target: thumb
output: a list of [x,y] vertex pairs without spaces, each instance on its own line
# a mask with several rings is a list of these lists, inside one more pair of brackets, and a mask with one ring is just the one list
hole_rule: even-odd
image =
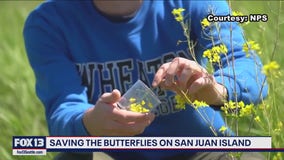
[[111,104],[112,104],[119,101],[121,96],[121,94],[119,90],[115,89],[113,91],[109,93],[105,93],[100,97],[100,101],[104,103]]

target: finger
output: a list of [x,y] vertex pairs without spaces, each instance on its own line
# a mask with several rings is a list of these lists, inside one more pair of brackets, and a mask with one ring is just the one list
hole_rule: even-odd
[[154,119],[155,115],[152,113],[139,113],[125,110],[115,109],[113,110],[112,119],[113,119],[121,123],[125,123],[126,124],[131,122],[134,123],[139,123],[144,122],[150,124]]
[[211,85],[209,84],[213,82],[211,80],[208,76],[205,76],[197,78],[195,81],[193,81],[188,90],[188,94],[193,94],[197,92],[208,85]]
[[140,123],[136,123],[122,124],[118,122],[114,121],[112,121],[108,127],[106,129],[107,136],[132,136],[137,135],[143,133],[145,129],[148,125],[146,124]]
[[178,86],[179,84],[180,88],[185,89],[187,89],[191,83],[189,83],[189,80],[192,78],[193,74],[193,69],[189,67],[191,66],[188,65],[187,66],[183,68],[178,78]]
[[109,127],[106,128],[109,130],[108,133],[111,132],[112,134],[113,135],[118,136],[116,135],[131,136],[136,135],[142,133],[146,127],[150,125],[150,124],[154,119],[154,114],[149,114],[149,118],[152,119],[148,121],[136,122],[132,122],[122,123],[118,121],[111,121]]
[[179,81],[179,85],[183,88],[188,88],[192,83],[193,82],[197,79],[203,76],[207,73],[206,69],[205,69],[197,63],[194,61],[188,61],[184,68],[183,69],[180,74]]
[[112,104],[119,101],[121,96],[120,92],[119,91],[115,89],[116,90],[114,90],[110,93],[105,93],[100,97],[99,102],[107,103],[108,104]]
[[165,80],[162,80],[159,85],[162,89],[169,90],[176,92],[178,92],[182,89],[179,87],[177,86],[179,85],[174,84],[170,85],[166,85],[165,82]]
[[159,68],[154,77],[154,79],[152,83],[153,88],[154,87],[157,87],[161,82],[165,76],[166,74],[167,69],[168,69],[170,63],[166,63],[164,64]]
[[165,78],[166,82],[165,80],[165,85],[169,86],[173,84],[175,81],[175,77],[176,77],[178,73],[180,68],[183,68],[184,64],[185,63],[181,63],[183,59],[178,57],[178,58],[173,59],[168,68],[166,72]]

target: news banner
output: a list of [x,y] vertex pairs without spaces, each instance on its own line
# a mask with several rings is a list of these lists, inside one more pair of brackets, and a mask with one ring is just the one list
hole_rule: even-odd
[[228,151],[269,151],[271,148],[271,137],[63,137],[41,136],[13,136],[13,155],[46,155],[47,152],[66,152],[70,151],[83,152],[109,151],[136,150],[170,150],[205,151],[213,151],[217,150]]

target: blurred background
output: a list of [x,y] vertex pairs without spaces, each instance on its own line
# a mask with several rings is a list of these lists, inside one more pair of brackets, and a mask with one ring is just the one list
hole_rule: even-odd
[[[41,1],[5,1],[0,1],[0,78],[0,131],[1,135],[0,140],[0,156],[2,160],[25,159],[51,159],[57,153],[49,153],[45,156],[12,156],[12,136],[48,136],[44,113],[44,108],[36,96],[34,90],[35,79],[26,56],[22,35],[22,31],[25,20],[31,10],[33,10]],[[273,59],[277,61],[281,69],[284,64],[284,47],[283,43],[284,27],[284,15],[281,1],[229,1],[234,11],[240,11],[245,15],[253,13],[267,14],[269,18],[267,22],[251,23],[244,26],[244,28],[247,39],[256,41],[260,44],[262,51],[261,58],[265,64]],[[274,84],[273,95],[273,102],[271,107],[277,106],[277,112],[273,113],[273,117],[279,117],[274,120],[283,122],[284,104],[284,83],[282,79],[278,79]],[[255,127],[253,131],[255,135],[269,135],[270,132]],[[284,148],[284,131],[275,141],[281,142],[280,147]],[[246,127],[247,122],[242,122],[242,126]]]

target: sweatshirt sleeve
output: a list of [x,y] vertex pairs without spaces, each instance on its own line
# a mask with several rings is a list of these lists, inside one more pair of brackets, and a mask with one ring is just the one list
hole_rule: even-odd
[[48,124],[50,135],[79,136],[84,136],[89,135],[83,125],[82,118],[86,110],[93,105],[88,103],[86,91],[86,87],[81,85],[81,79],[78,73],[75,65],[68,56],[68,49],[65,44],[64,37],[53,22],[34,11],[30,15],[26,21],[23,33],[24,37],[27,54],[31,65],[34,71],[36,80],[36,92],[39,98],[45,106],[46,117]]
[[[205,1],[207,2],[194,1],[192,8],[194,11],[191,17],[192,28],[194,32],[198,43],[199,43],[198,47],[200,52],[198,54],[202,57],[203,52],[207,49],[211,49],[213,46],[212,39],[214,39],[215,46],[222,44],[225,44],[228,49],[227,57],[222,53],[220,61],[223,67],[220,67],[217,65],[214,66],[214,76],[217,82],[224,85],[226,87],[228,95],[228,100],[239,101],[243,101],[246,103],[257,103],[263,98],[267,96],[267,84],[263,82],[265,82],[265,76],[261,73],[262,66],[261,62],[258,56],[253,52],[248,58],[242,48],[245,41],[242,30],[240,26],[237,22],[217,22],[215,26],[211,26],[210,29],[208,28],[203,29],[201,25],[201,21],[209,15],[207,14],[220,15],[226,15],[230,14],[230,9],[226,1]],[[201,61],[206,62],[205,57]]]

